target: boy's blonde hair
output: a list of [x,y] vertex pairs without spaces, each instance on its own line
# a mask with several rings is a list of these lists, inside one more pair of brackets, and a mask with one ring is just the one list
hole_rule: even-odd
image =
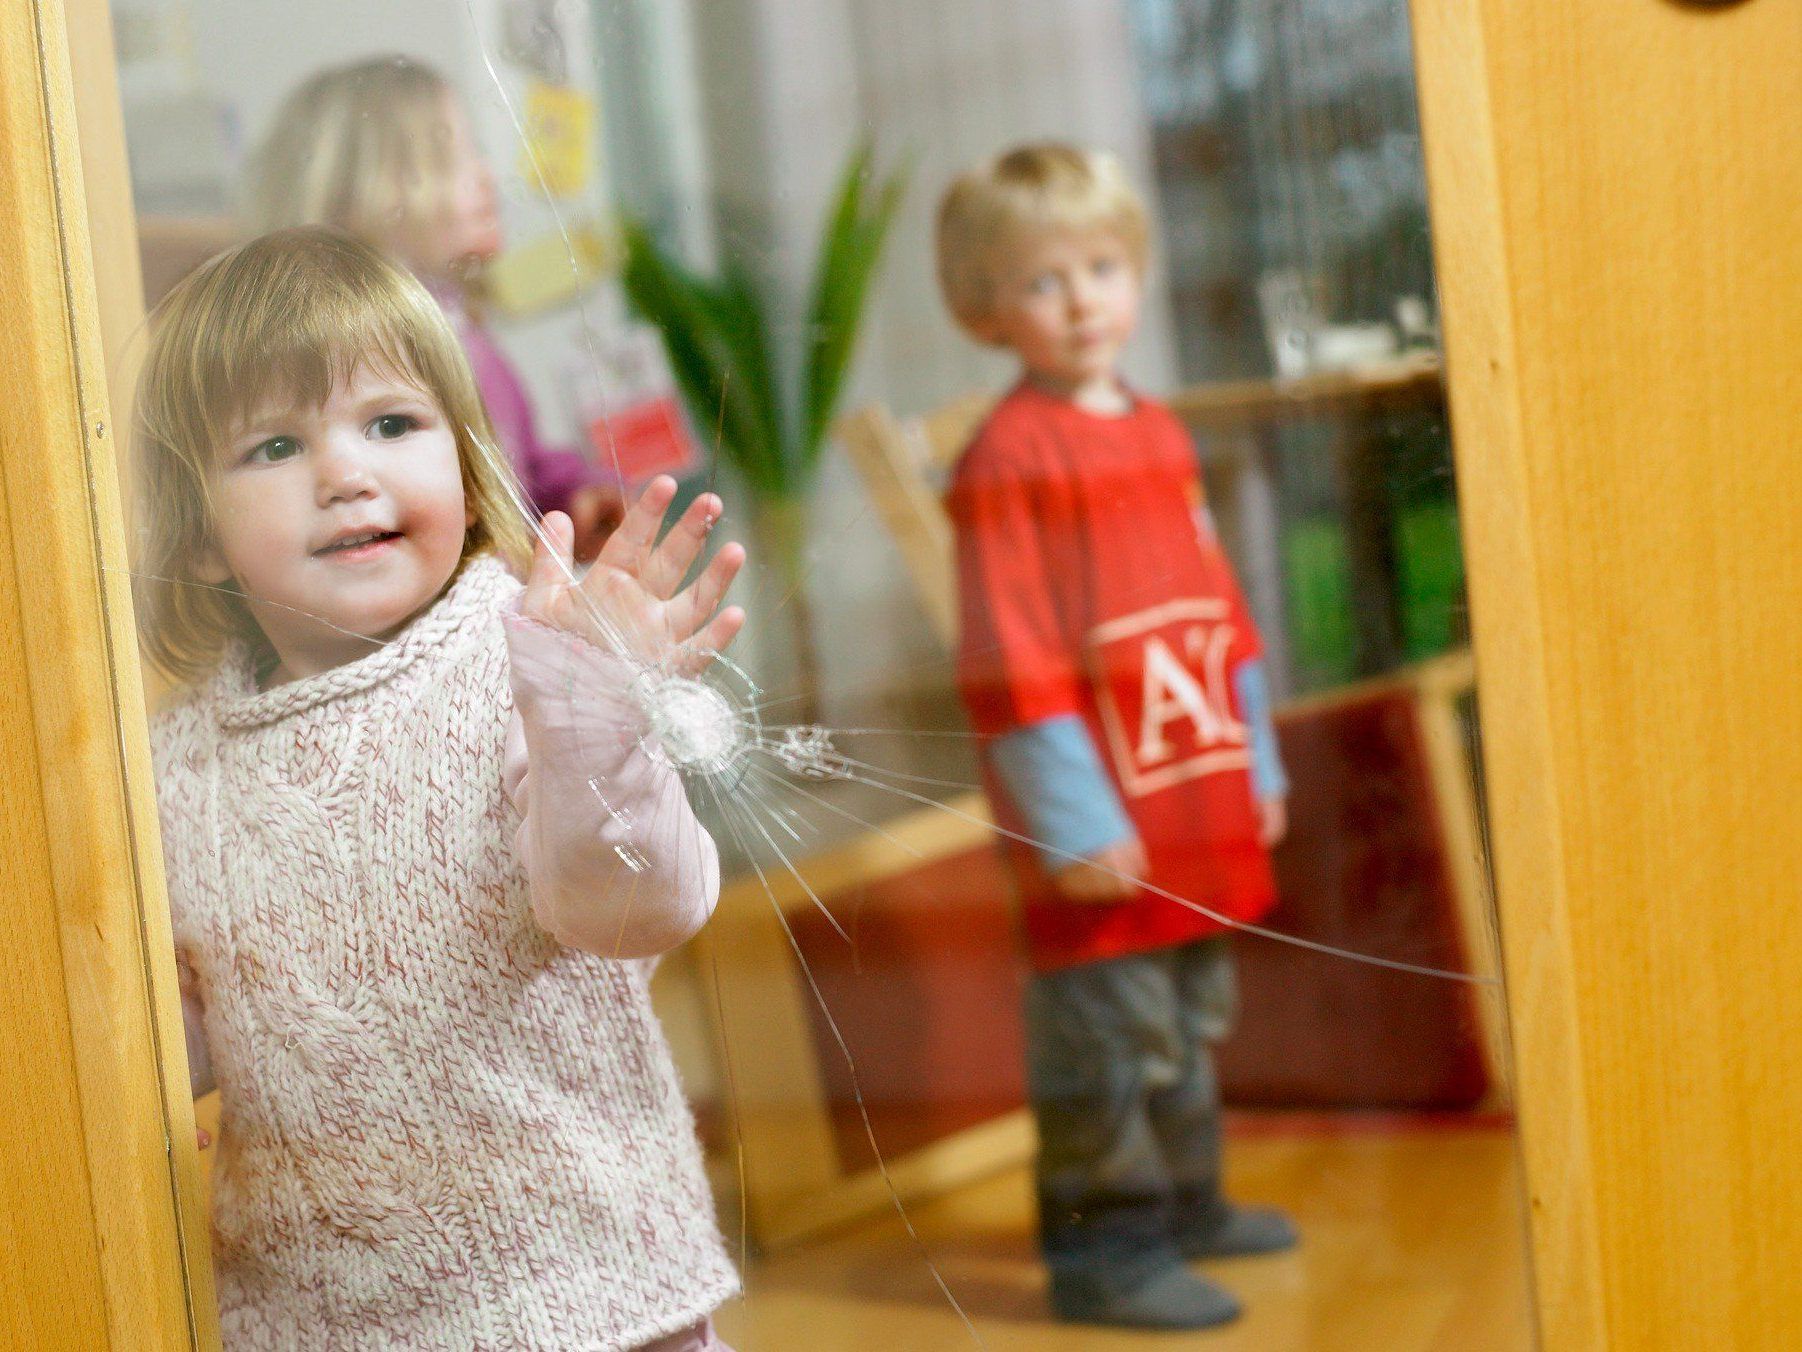
[[531,554],[531,533],[509,463],[498,449],[474,379],[455,334],[422,283],[370,245],[328,227],[305,227],[261,236],[215,257],[172,289],[152,315],[149,345],[139,381],[133,429],[137,496],[137,610],[146,653],[176,679],[193,680],[211,671],[234,636],[260,645],[262,635],[237,592],[208,585],[200,575],[214,548],[212,485],[228,443],[242,422],[267,408],[318,406],[362,363],[417,386],[434,400],[455,435],[467,507],[473,518],[461,557],[492,549],[520,571]]
[[332,224],[405,254],[421,248],[447,210],[451,187],[449,129],[443,112],[451,87],[434,69],[403,56],[383,56],[329,69],[312,76],[286,97],[249,166],[247,211],[253,228],[263,231],[308,224]]
[[940,201],[936,235],[938,274],[944,297],[954,316],[966,327],[982,322],[991,312],[999,259],[1024,234],[1061,230],[1106,231],[1120,239],[1140,273],[1145,269],[1149,246],[1149,226],[1144,203],[1118,158],[1109,152],[1050,142],[1017,146],[954,179]]

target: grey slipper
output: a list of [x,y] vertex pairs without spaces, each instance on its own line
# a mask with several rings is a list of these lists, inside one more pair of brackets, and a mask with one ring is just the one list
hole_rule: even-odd
[[1237,1299],[1225,1289],[1174,1264],[1125,1289],[1101,1274],[1072,1274],[1052,1279],[1051,1302],[1056,1315],[1063,1321],[1146,1329],[1195,1330],[1227,1324],[1239,1317],[1242,1309]]
[[1225,1217],[1204,1231],[1179,1234],[1176,1245],[1184,1258],[1188,1260],[1259,1255],[1279,1252],[1294,1248],[1300,1240],[1297,1229],[1287,1215],[1273,1207],[1230,1207]]

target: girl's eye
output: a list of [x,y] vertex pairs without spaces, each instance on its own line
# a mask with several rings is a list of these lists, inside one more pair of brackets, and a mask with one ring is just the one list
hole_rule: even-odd
[[394,440],[404,436],[418,426],[417,420],[406,414],[389,414],[376,418],[369,426],[369,432],[376,440]]
[[280,463],[300,453],[302,448],[300,442],[295,438],[288,436],[276,436],[259,443],[249,451],[245,458],[245,463],[262,463],[269,464]]
[[1051,293],[1056,284],[1056,280],[1052,273],[1042,273],[1032,278],[1027,285],[1028,292],[1033,295],[1040,296]]
[[1104,255],[1093,260],[1091,266],[1093,272],[1100,277],[1109,277],[1116,273],[1120,266],[1120,260],[1110,255]]

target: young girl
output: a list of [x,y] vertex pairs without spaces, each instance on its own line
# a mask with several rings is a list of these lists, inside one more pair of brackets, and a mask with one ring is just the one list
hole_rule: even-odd
[[493,174],[478,149],[461,105],[441,75],[404,57],[382,57],[325,70],[303,82],[283,103],[250,166],[248,204],[254,228],[266,230],[314,223],[336,225],[392,253],[424,281],[454,322],[501,443],[539,511],[566,510],[576,524],[577,557],[590,558],[619,515],[619,490],[611,473],[574,450],[549,447],[540,442],[526,387],[469,302],[471,285],[502,247]]
[[580,584],[569,581],[569,520],[553,513],[521,586],[529,539],[456,338],[421,284],[368,246],[330,230],[302,229],[265,236],[217,258],[179,285],[158,309],[138,400],[143,525],[141,611],[149,653],[193,688],[152,725],[164,846],[198,1092],[217,1081],[223,1113],[214,1178],[214,1249],[226,1346],[235,1349],[370,1346],[507,1349],[717,1349],[708,1315],[737,1289],[716,1225],[691,1120],[648,998],[649,961],[702,926],[717,896],[718,858],[669,765],[645,750],[632,679],[723,647],[742,624],[742,611],[716,609],[744,554],[727,544],[688,589],[677,589],[721,507],[704,496],[655,544],[674,483],[651,484]]

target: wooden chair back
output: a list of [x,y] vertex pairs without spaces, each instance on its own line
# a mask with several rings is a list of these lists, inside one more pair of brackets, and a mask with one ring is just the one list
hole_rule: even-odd
[[900,553],[928,621],[948,649],[956,642],[957,618],[952,530],[942,497],[944,479],[997,401],[991,394],[961,397],[924,416],[901,419],[880,403],[867,406],[841,420],[837,432]]

